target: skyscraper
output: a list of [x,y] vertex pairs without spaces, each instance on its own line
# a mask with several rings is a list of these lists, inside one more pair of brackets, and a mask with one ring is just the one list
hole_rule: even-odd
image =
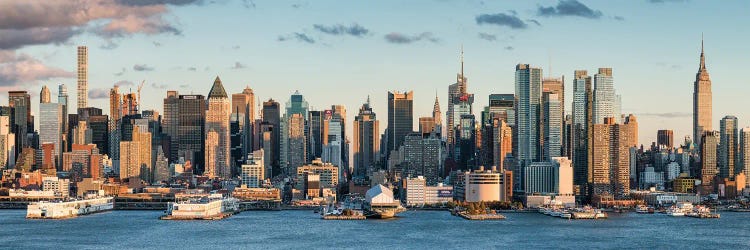
[[280,144],[279,146],[280,138],[280,104],[272,99],[270,99],[263,103],[263,107],[261,127],[261,133],[269,132],[269,140],[266,140],[265,135],[263,136],[264,140],[263,148],[265,153],[271,156],[265,159],[271,163],[267,168],[270,166],[273,171],[271,176],[275,176],[281,174],[280,163]]
[[207,98],[207,104],[205,128],[206,140],[205,148],[206,160],[206,170],[205,174],[211,178],[217,177],[225,179],[231,178],[230,157],[230,136],[229,125],[231,104],[219,77],[217,76]]
[[15,143],[15,136],[12,132],[10,128],[12,127],[9,116],[0,116],[0,169],[11,168],[15,166],[15,159],[16,154]]
[[62,124],[62,106],[58,103],[51,103],[49,90],[45,85],[42,90],[41,101],[39,108],[40,123],[39,138],[39,144],[41,145],[47,143],[51,143],[54,147],[53,151],[55,166],[60,165],[60,157],[63,151],[62,146],[61,126]]
[[[736,172],[742,173],[746,176],[750,176],[750,127],[746,127],[741,130],[739,138],[739,149],[738,153],[739,155],[737,163],[738,169],[740,170]],[[746,178],[746,183],[744,183],[744,187],[750,188],[750,178]],[[742,185],[742,183],[738,183],[738,185]]]
[[178,100],[178,113],[179,119],[177,122],[177,139],[178,143],[177,150],[177,159],[183,158],[187,162],[191,162],[195,173],[202,173],[205,169],[205,159],[204,161],[205,149],[204,141],[205,139],[206,109],[207,103],[203,95],[179,95]]
[[50,103],[51,101],[51,95],[49,90],[46,85],[44,85],[41,90],[40,95],[40,103]]
[[574,73],[573,108],[572,112],[573,122],[572,126],[573,128],[572,136],[573,146],[572,154],[574,173],[574,185],[578,186],[578,196],[588,193],[586,189],[589,186],[586,184],[592,182],[589,170],[592,169],[592,150],[591,146],[592,140],[593,108],[592,83],[592,79],[585,70],[576,70]]
[[413,131],[413,91],[403,92],[392,92],[388,91],[388,113],[387,142],[384,155],[386,161],[389,159],[392,150],[397,150],[403,143],[404,137]]
[[698,72],[697,72],[694,84],[693,103],[693,138],[697,145],[700,147],[702,140],[703,131],[713,131],[712,122],[712,99],[711,80],[705,64],[705,58],[703,46],[703,41],[701,41],[701,47],[700,62]]
[[362,178],[366,177],[374,165],[377,160],[377,156],[379,153],[378,147],[380,143],[379,132],[379,122],[376,117],[375,113],[370,106],[369,96],[367,102],[362,105],[357,116],[355,118],[353,129],[354,169],[353,177]]
[[452,150],[454,144],[456,140],[455,132],[455,128],[461,115],[455,109],[457,102],[461,96],[467,95],[467,79],[464,74],[463,48],[461,49],[460,60],[461,68],[459,73],[457,75],[456,83],[449,85],[448,102],[448,106],[446,116],[446,123],[447,127],[446,132],[447,137],[446,140],[449,150]]
[[308,145],[307,149],[308,161],[309,162],[322,156],[323,140],[323,131],[324,111],[314,111],[309,111],[308,126]]
[[58,84],[58,104],[60,104],[62,113],[62,119],[60,127],[61,127],[61,135],[62,139],[61,150],[67,150],[68,147],[67,136],[69,130],[68,125],[68,106],[69,108],[68,100],[68,95],[66,86],[63,84]]
[[142,180],[149,180],[152,164],[151,133],[147,132],[147,128],[145,129],[141,126],[133,126],[132,135],[132,140],[120,142],[120,167],[119,175],[120,179],[132,178],[136,177]]
[[295,91],[285,105],[286,111],[280,123],[281,126],[280,143],[281,166],[284,173],[290,175],[296,172],[296,168],[302,166],[306,161],[306,149],[305,140],[306,134],[305,127],[309,109],[309,106],[307,102],[299,91]]
[[513,133],[512,129],[505,120],[498,118],[492,119],[492,130],[493,162],[493,166],[497,166],[498,171],[502,171],[505,170],[504,162],[507,155],[512,153],[513,141]]
[[[433,107],[432,116],[435,127],[434,129],[437,134],[441,136],[442,134],[442,124],[441,111],[439,101],[437,94],[436,93],[435,101]],[[368,104],[369,102],[369,96],[368,98]]]
[[541,159],[545,161],[549,161],[553,158],[562,156],[562,138],[563,128],[562,123],[563,121],[561,112],[563,105],[559,95],[557,93],[545,92],[543,96],[543,116],[544,123],[539,126],[543,128],[544,133],[540,134],[543,139],[542,155]]
[[86,46],[77,46],[77,57],[78,61],[77,66],[77,109],[88,107],[88,58],[88,51]]
[[[538,153],[540,159],[552,159],[545,155],[546,151],[546,146],[550,145],[547,141],[549,134],[547,130],[547,124],[550,123],[555,126],[559,125],[560,136],[559,140],[560,148],[560,157],[562,154],[564,144],[562,140],[563,136],[565,112],[564,107],[565,100],[564,95],[565,94],[564,87],[564,76],[557,78],[544,78],[542,81],[542,107],[540,111],[540,125],[538,138],[540,139]],[[547,100],[545,96],[550,94],[557,95],[552,101],[553,107],[560,114],[548,114],[555,118],[550,121],[547,120],[552,119],[545,113],[547,108]],[[551,145],[556,148],[558,143],[554,141]],[[554,130],[553,135],[557,134],[557,128],[553,127]],[[556,105],[558,101],[560,104],[559,111]]]
[[14,109],[15,124],[11,126],[16,136],[16,152],[21,152],[21,149],[31,146],[30,142],[26,133],[33,132],[34,128],[33,118],[31,115],[31,108],[30,95],[25,91],[9,91],[8,94],[9,102],[9,106]]
[[[539,68],[533,68],[527,64],[518,64],[516,67],[515,77],[516,107],[516,132],[518,140],[517,147],[517,159],[524,165],[537,160],[538,155],[537,151],[539,144],[538,132],[539,124],[539,116],[541,105],[541,100],[542,88],[541,84],[542,70]],[[513,175],[518,177],[517,173]]]
[[594,124],[602,124],[604,119],[608,117],[613,117],[615,123],[620,123],[619,102],[614,88],[612,70],[611,68],[599,68],[598,73],[594,75],[594,92],[593,96],[594,100],[593,107]]
[[736,168],[735,164],[737,152],[738,132],[738,124],[737,117],[729,115],[721,119],[720,124],[720,139],[718,155],[719,176],[722,178],[728,178],[733,181]]
[[165,155],[171,162],[178,162],[178,151],[179,143],[178,130],[180,117],[179,108],[179,95],[177,91],[167,91],[167,96],[163,100],[163,111],[164,113],[162,121],[162,125],[163,131],[167,136],[169,140],[170,152],[166,152]]
[[119,91],[119,86],[115,86],[110,90],[109,97],[110,105],[109,116],[110,120],[108,126],[109,137],[110,147],[110,153],[109,157],[113,160],[113,168],[115,172],[119,173],[119,165],[120,155],[119,157],[120,149],[119,149],[121,138],[121,120],[123,115],[122,110],[122,96]]
[[232,113],[240,114],[236,118],[239,123],[241,150],[243,157],[243,161],[253,150],[253,146],[254,130],[253,126],[255,121],[255,96],[253,90],[248,86],[240,93],[232,94]]

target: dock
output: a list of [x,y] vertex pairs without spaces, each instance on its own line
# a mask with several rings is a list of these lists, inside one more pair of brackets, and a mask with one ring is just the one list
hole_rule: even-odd
[[360,214],[355,214],[353,215],[326,215],[322,216],[322,219],[325,220],[365,220],[366,218],[364,215]]
[[506,217],[500,214],[487,214],[471,215],[463,213],[457,213],[457,216],[461,217],[468,220],[502,220],[506,219]]

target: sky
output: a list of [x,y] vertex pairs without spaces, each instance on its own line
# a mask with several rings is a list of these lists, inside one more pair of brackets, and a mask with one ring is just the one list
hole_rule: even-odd
[[448,85],[456,82],[462,46],[469,92],[475,94],[474,112],[478,117],[490,94],[514,93],[514,65],[524,63],[543,69],[545,76],[566,78],[566,113],[571,111],[573,70],[586,69],[592,76],[599,67],[612,67],[616,92],[622,96],[622,112],[638,116],[640,143],[647,145],[654,141],[657,129],[674,129],[676,144],[692,132],[692,86],[698,68],[701,40],[704,36],[707,66],[713,83],[713,125],[718,130],[720,119],[726,115],[738,116],[741,128],[748,125],[750,98],[743,98],[750,88],[742,69],[747,66],[749,33],[744,24],[750,24],[749,1],[652,0],[593,1],[587,0],[534,1],[444,0],[386,1],[144,0],[52,0],[48,1],[0,0],[0,104],[7,105],[7,90],[29,90],[36,105],[42,85],[48,86],[56,97],[59,83],[67,85],[73,112],[76,101],[76,46],[85,45],[89,50],[89,104],[108,112],[108,89],[117,84],[123,92],[136,91],[136,85],[145,80],[142,109],[162,110],[167,90],[206,95],[218,75],[229,93],[239,93],[248,85],[261,100],[275,99],[283,105],[297,89],[303,94],[313,109],[327,109],[333,104],[346,105],[349,124],[368,95],[384,130],[387,123],[387,91],[414,91],[415,130],[417,117],[430,115],[436,93],[445,114]]

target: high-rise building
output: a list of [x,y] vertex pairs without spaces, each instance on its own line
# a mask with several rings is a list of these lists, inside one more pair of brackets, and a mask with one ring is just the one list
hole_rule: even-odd
[[614,118],[604,118],[604,124],[593,124],[592,162],[590,172],[590,185],[592,188],[593,195],[611,194],[617,197],[623,197],[629,195],[630,185],[630,149],[633,147],[635,131],[637,131],[637,122],[634,115],[630,115],[625,124],[618,124],[614,122]]
[[119,175],[120,179],[135,178],[146,181],[150,180],[151,166],[152,166],[151,133],[147,132],[140,126],[133,126],[132,132],[132,140],[120,142],[120,167]]
[[[442,136],[442,124],[441,111],[438,97],[436,92],[436,94],[435,101],[433,107],[432,116],[435,127],[434,126],[434,131],[440,136]],[[369,96],[368,99],[369,101]]]
[[411,177],[424,176],[427,181],[430,185],[438,184],[440,175],[442,171],[442,160],[441,139],[434,134],[426,135],[418,132],[408,134],[405,138],[402,149],[403,159],[401,174],[401,178]]
[[461,116],[456,129],[457,141],[456,147],[454,149],[455,154],[454,157],[457,161],[459,170],[473,170],[477,166],[476,143],[477,138],[476,123],[474,115],[468,114],[463,114]]
[[44,85],[41,90],[40,93],[40,103],[50,103],[51,101],[51,95],[49,90],[46,85]]
[[244,159],[254,150],[253,145],[253,138],[255,138],[254,132],[255,114],[255,96],[253,90],[248,86],[240,93],[232,94],[232,113],[236,113],[238,114],[236,118],[239,123],[241,150]]
[[88,107],[88,51],[86,46],[78,46],[77,49],[77,98],[77,109]]
[[178,152],[179,142],[178,131],[180,118],[179,107],[179,95],[177,91],[167,91],[167,96],[163,100],[163,113],[162,125],[163,131],[166,135],[169,141],[170,148],[170,152],[166,152],[166,155],[171,162],[178,162]]
[[463,48],[461,49],[460,60],[461,68],[457,76],[456,83],[449,85],[448,100],[448,106],[446,116],[446,141],[449,151],[451,151],[456,143],[455,128],[458,124],[461,114],[466,114],[455,110],[460,97],[467,95],[467,87],[468,83],[464,71]]
[[225,179],[231,178],[230,157],[230,137],[229,124],[231,104],[219,77],[217,76],[207,98],[207,105],[205,126],[206,142],[205,150],[206,158],[206,170],[205,174],[211,178],[217,177]]
[[[542,69],[538,68],[533,68],[527,64],[518,64],[516,67],[515,77],[516,109],[516,138],[518,139],[517,148],[517,158],[523,165],[537,160],[538,155],[539,137],[538,139],[539,117],[541,109],[542,79]],[[515,173],[514,176],[520,176]]]
[[703,131],[713,131],[712,122],[712,99],[711,80],[708,72],[706,68],[704,51],[703,46],[703,41],[701,41],[701,51],[699,68],[694,82],[693,103],[693,137],[696,144],[700,147],[702,140]]
[[367,102],[363,104],[355,118],[353,128],[354,170],[353,177],[362,178],[366,177],[370,171],[374,170],[373,168],[378,160],[377,156],[379,153],[378,147],[380,143],[379,132],[379,122],[376,117],[376,114],[370,106],[369,96]]
[[720,133],[717,131],[703,131],[701,138],[701,167],[700,172],[702,184],[704,192],[709,193],[713,192],[713,186],[715,183],[714,178],[719,174],[717,158],[718,147],[720,142]]
[[672,149],[674,146],[674,135],[672,130],[658,130],[657,133],[657,146],[662,147],[668,149]]
[[205,163],[204,158],[205,152],[204,143],[205,135],[206,109],[207,103],[203,95],[179,95],[178,100],[178,113],[179,119],[177,122],[177,139],[178,143],[177,150],[177,159],[181,158],[192,164],[195,173],[203,173],[205,169]]
[[593,112],[594,124],[600,124],[604,123],[604,119],[610,117],[614,118],[615,123],[621,123],[620,118],[618,97],[614,88],[613,77],[611,68],[599,68],[598,73],[594,75],[594,89],[593,96],[594,100],[593,105]]
[[591,145],[592,141],[593,108],[592,79],[585,70],[576,70],[574,73],[574,81],[572,113],[572,141],[573,147],[572,154],[574,173],[574,184],[577,188],[576,194],[580,196],[589,192],[586,190],[588,183],[592,182],[589,170],[593,168],[591,159],[592,151]]
[[59,84],[58,87],[58,102],[62,107],[62,116],[63,120],[61,125],[63,133],[67,133],[68,129],[67,125],[68,109],[69,105],[68,100],[68,94],[67,89],[65,84]]
[[507,155],[512,154],[513,140],[513,133],[512,129],[506,121],[498,118],[493,119],[492,126],[492,130],[493,162],[493,166],[497,167],[498,171],[504,171],[505,169],[504,162]]
[[720,124],[720,140],[718,154],[719,177],[724,178],[729,178],[730,180],[734,180],[736,166],[735,161],[736,163],[738,136],[738,122],[737,117],[729,115],[721,119]]
[[309,111],[308,124],[308,145],[307,149],[308,161],[312,162],[312,160],[317,158],[321,158],[322,154],[323,145],[324,111],[314,111]]
[[15,134],[12,133],[11,127],[12,125],[9,116],[2,115],[0,118],[0,169],[13,168],[15,165],[16,160],[15,138]]
[[241,166],[240,179],[242,180],[242,184],[247,186],[249,188],[257,188],[261,187],[266,177],[265,171],[264,160],[264,153],[262,149],[260,150],[254,151],[248,159],[246,163]]
[[341,161],[341,165],[340,165],[342,169],[341,173],[346,173],[348,177],[351,171],[349,163],[349,145],[350,141],[347,135],[346,130],[347,119],[346,113],[346,109],[344,105],[331,105],[332,117],[338,119],[340,122],[340,127],[341,149],[340,155]]
[[62,115],[62,106],[58,103],[53,103],[49,102],[49,90],[45,88],[48,96],[47,101],[40,103],[39,110],[40,121],[39,138],[39,144],[43,145],[47,143],[53,145],[53,161],[56,165],[60,165],[60,156],[64,151],[62,147],[62,137],[61,132],[62,130],[61,125],[63,124]]
[[403,92],[397,92],[388,92],[388,123],[386,141],[386,148],[380,150],[384,152],[384,158],[385,160],[389,159],[391,151],[396,150],[403,144],[404,138],[405,136],[413,131],[413,91]]
[[[564,108],[565,104],[564,92],[564,76],[559,78],[545,78],[542,82],[542,106],[540,113],[539,143],[539,151],[538,149],[539,158],[547,160],[552,159],[546,153],[547,146],[552,146],[556,151],[558,142],[556,141],[550,144],[546,141],[550,135],[547,129],[547,125],[550,124],[555,126],[559,125],[559,130],[556,126],[551,129],[555,130],[551,135],[557,135],[558,129],[560,136],[559,140],[560,148],[560,155],[562,155],[564,145],[562,140],[564,128],[564,124],[565,112]],[[556,98],[551,99],[552,107],[560,114],[555,114],[555,113],[547,115],[548,103],[547,95],[556,95]],[[558,111],[556,103],[560,103]],[[554,116],[553,120],[550,116]],[[558,138],[550,138],[556,140]]]
[[123,115],[122,110],[122,96],[119,91],[119,86],[115,86],[110,90],[109,97],[110,105],[109,116],[110,120],[108,125],[108,129],[110,146],[110,153],[109,157],[113,160],[113,170],[117,173],[119,173],[119,162],[120,158],[119,156],[120,150],[121,132],[122,122],[121,120]]
[[[746,177],[750,175],[750,127],[744,127],[740,132],[738,158],[737,162],[738,170],[740,170],[736,172],[743,173]],[[747,178],[744,184],[746,188],[750,188],[750,178]],[[743,183],[738,183],[739,186]]]
[[88,125],[92,132],[92,142],[99,149],[99,153],[103,155],[108,155],[111,153],[110,148],[108,132],[109,123],[109,119],[107,115],[94,115],[89,117]]
[[296,172],[296,168],[302,166],[306,161],[306,135],[307,131],[305,131],[306,125],[306,120],[309,110],[309,106],[307,102],[299,91],[295,91],[285,105],[286,111],[281,121],[280,148],[281,166],[284,173],[290,175]]
[[161,147],[156,147],[156,154],[151,183],[161,183],[169,180],[170,176],[169,163],[168,159]]
[[303,184],[301,180],[304,180],[304,175],[307,173],[320,175],[320,183],[321,187],[326,188],[337,187],[339,183],[339,167],[329,163],[325,163],[318,159],[316,159],[310,164],[297,168],[297,179],[299,184]]
[[84,145],[78,144],[73,144],[70,152],[65,152],[63,155],[63,161],[62,170],[65,171],[70,172],[73,180],[78,181],[82,180],[84,178],[88,178],[99,179],[103,176],[101,162],[102,156],[95,144],[88,144]]
[[34,125],[33,118],[31,115],[31,108],[30,95],[25,91],[8,91],[9,105],[14,111],[14,124],[12,124],[11,128],[16,137],[16,152],[21,152],[21,149],[30,146],[30,142],[26,133],[33,132]]
[[266,135],[263,135],[263,146],[264,152],[270,156],[265,159],[271,163],[267,167],[271,167],[273,171],[271,176],[276,176],[281,173],[280,164],[280,127],[280,104],[272,99],[270,99],[263,103],[263,107],[261,127],[261,133],[269,132],[269,138],[266,138]]
[[542,120],[545,122],[540,126],[543,130],[543,134],[540,134],[540,139],[543,139],[542,155],[541,159],[544,161],[549,161],[553,158],[562,156],[562,151],[563,141],[562,143],[563,129],[562,122],[563,122],[561,110],[564,105],[562,102],[561,98],[557,93],[549,92],[544,92],[542,104],[543,104],[543,111]]

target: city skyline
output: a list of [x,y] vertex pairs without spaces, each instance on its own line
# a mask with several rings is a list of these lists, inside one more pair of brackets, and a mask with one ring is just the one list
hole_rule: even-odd
[[[13,45],[11,40],[0,41],[3,55],[11,59],[0,65],[4,69],[24,67],[23,60],[36,60],[49,73],[22,77],[2,69],[2,89],[7,90],[27,90],[32,96],[32,103],[38,103],[38,92],[44,84],[56,95],[54,85],[62,83],[68,86],[71,96],[75,96],[76,45],[88,45],[88,84],[91,106],[107,106],[109,87],[120,81],[121,92],[135,91],[138,81],[146,79],[143,108],[162,112],[161,101],[169,90],[206,95],[215,76],[223,77],[228,93],[238,93],[248,85],[260,100],[285,100],[298,89],[316,110],[336,104],[355,110],[366,96],[370,95],[374,113],[387,113],[386,91],[414,91],[414,117],[429,116],[436,90],[441,104],[448,103],[446,94],[455,74],[459,72],[459,49],[463,43],[468,92],[476,95],[475,108],[486,106],[488,95],[513,93],[513,65],[525,62],[543,69],[544,76],[573,78],[573,70],[583,69],[593,73],[599,67],[613,68],[614,87],[622,98],[622,113],[632,113],[638,116],[641,128],[639,141],[646,146],[655,141],[658,128],[675,130],[675,144],[681,144],[683,136],[692,135],[691,89],[700,51],[700,32],[706,32],[706,63],[711,73],[715,98],[712,122],[718,124],[719,119],[727,115],[737,115],[740,129],[748,125],[741,103],[724,101],[738,95],[730,90],[737,85],[736,68],[725,65],[739,65],[739,56],[729,50],[735,46],[726,27],[711,26],[711,20],[690,27],[670,29],[672,36],[663,39],[679,40],[668,46],[643,45],[656,31],[642,24],[650,18],[635,17],[634,9],[645,12],[668,9],[663,18],[698,11],[703,3],[667,1],[663,3],[642,2],[627,4],[593,1],[570,1],[531,3],[458,3],[429,1],[431,8],[457,8],[449,23],[459,31],[440,30],[435,23],[421,29],[409,26],[399,28],[392,23],[403,19],[405,10],[393,11],[394,21],[375,22],[363,16],[360,20],[352,16],[363,11],[362,6],[348,6],[352,13],[332,19],[316,17],[309,12],[326,7],[331,3],[255,3],[249,8],[235,8],[228,14],[244,11],[263,16],[260,10],[298,11],[300,18],[281,23],[275,33],[262,32],[272,27],[250,29],[247,35],[216,43],[218,49],[187,41],[210,34],[205,25],[182,19],[179,23],[160,20],[179,29],[179,35],[155,31],[128,30],[124,35],[104,38],[97,34],[85,33],[66,38],[65,43],[33,42]],[[577,22],[590,24],[592,34],[607,28],[641,28],[640,32],[613,32],[618,36],[636,36],[645,38],[632,43],[605,41],[546,44],[536,37],[540,33],[555,35],[554,27],[582,28],[569,26]],[[198,8],[209,13],[244,6],[241,1],[215,4],[161,6],[163,15],[195,16]],[[571,2],[579,3],[592,12],[542,14],[542,7],[555,7]],[[524,24],[515,28],[491,17],[516,16]],[[204,50],[195,55],[213,54],[205,59],[177,54],[183,49]],[[324,99],[325,94],[339,89],[352,93],[335,100]],[[382,55],[358,52],[361,45],[371,46]],[[602,58],[612,47],[631,54],[614,53]],[[435,14],[425,14],[424,19],[415,22],[435,21]],[[565,98],[565,111],[570,113],[572,98]],[[716,8],[748,4],[741,2],[731,2]],[[572,97],[572,88],[569,79],[565,96]],[[32,105],[32,114],[39,117],[39,106]],[[357,112],[350,112],[346,120],[352,122]],[[297,41],[303,35],[316,42]],[[335,76],[319,73],[328,68]],[[44,76],[69,76],[69,78],[44,78]],[[104,58],[113,57],[123,59],[116,62]],[[314,58],[330,60],[318,64]],[[664,20],[665,27],[677,25]],[[565,59],[576,55],[581,61]],[[6,27],[0,27],[0,32],[8,33]],[[23,19],[15,16],[7,22]],[[131,84],[122,84],[121,80],[129,80]],[[662,54],[670,56],[650,59]],[[641,91],[647,87],[654,91]]]

